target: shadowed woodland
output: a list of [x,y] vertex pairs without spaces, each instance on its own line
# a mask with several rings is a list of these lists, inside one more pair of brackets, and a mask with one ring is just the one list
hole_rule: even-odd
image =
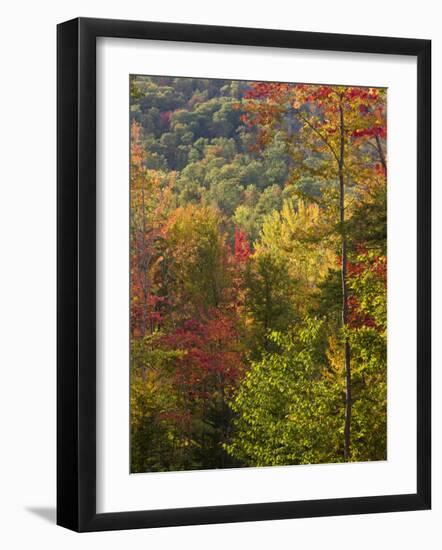
[[131,384],[131,472],[145,472],[382,460],[386,457],[387,385],[386,342],[387,218],[386,89],[373,88],[162,77],[132,76],[130,82],[131,150],[130,160]]

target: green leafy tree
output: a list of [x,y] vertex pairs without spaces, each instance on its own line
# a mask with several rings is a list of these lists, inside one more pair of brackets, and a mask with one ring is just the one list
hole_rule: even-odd
[[237,415],[235,422],[235,435],[226,447],[231,454],[249,465],[260,466],[338,462],[342,460],[340,431],[342,426],[343,416],[342,402],[343,398],[342,388],[332,378],[325,376],[324,337],[321,320],[307,319],[297,333],[272,332],[268,337],[276,347],[275,351],[265,353],[259,361],[253,362],[231,406]]
[[253,255],[247,265],[245,273],[245,286],[246,290],[245,305],[246,314],[249,318],[251,338],[251,352],[254,357],[259,356],[262,350],[269,349],[271,342],[268,337],[270,331],[281,330],[293,323],[295,315],[292,304],[291,298],[295,290],[295,285],[289,274],[287,261],[280,255],[270,252],[260,252]]

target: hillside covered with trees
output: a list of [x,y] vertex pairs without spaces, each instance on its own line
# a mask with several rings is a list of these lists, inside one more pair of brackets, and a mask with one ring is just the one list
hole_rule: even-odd
[[386,89],[162,77],[131,76],[131,156],[130,179],[131,205],[130,252],[131,288],[131,472],[140,472],[381,460],[386,459],[387,380],[386,349],[386,226],[387,157],[386,152]]

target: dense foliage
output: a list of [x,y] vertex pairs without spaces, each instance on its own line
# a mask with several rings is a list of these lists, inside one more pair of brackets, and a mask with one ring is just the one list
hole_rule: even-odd
[[386,177],[386,90],[369,88],[135,76],[131,77],[131,257],[131,472],[135,472],[378,460],[386,459]]

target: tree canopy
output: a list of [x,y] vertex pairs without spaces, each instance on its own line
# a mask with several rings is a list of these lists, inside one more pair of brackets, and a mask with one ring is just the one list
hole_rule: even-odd
[[386,459],[387,385],[387,320],[386,311],[387,265],[386,196],[387,180],[386,121],[386,90],[375,88],[140,76],[131,76],[130,235],[131,313],[131,472],[135,472],[380,460]]

